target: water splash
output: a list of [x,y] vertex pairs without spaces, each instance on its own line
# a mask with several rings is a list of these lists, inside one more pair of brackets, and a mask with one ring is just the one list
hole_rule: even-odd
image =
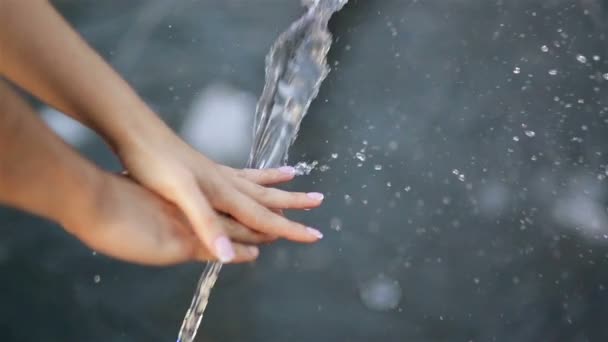
[[311,170],[315,169],[318,164],[318,161],[313,161],[312,163],[302,162],[298,162],[294,167],[296,176],[308,175],[313,171]]
[[[301,122],[329,71],[326,59],[332,40],[327,28],[330,17],[344,6],[348,0],[302,0],[303,4],[308,7],[307,13],[297,20],[277,39],[266,58],[266,79],[263,92],[258,102],[254,122],[254,138],[248,166],[252,168],[266,168],[280,166],[286,161],[288,150],[295,139]],[[178,342],[193,342],[209,299],[210,293],[218,277],[222,264],[218,262],[212,262],[207,265],[200,279],[190,306],[183,321],[178,337]]]

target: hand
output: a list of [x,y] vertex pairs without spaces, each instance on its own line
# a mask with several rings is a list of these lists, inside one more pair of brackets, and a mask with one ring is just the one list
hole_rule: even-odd
[[265,170],[237,170],[217,164],[195,150],[167,129],[144,133],[141,140],[130,139],[134,143],[119,147],[117,151],[125,167],[136,181],[174,204],[184,213],[194,232],[204,246],[223,263],[235,259],[239,245],[229,242],[230,222],[217,212],[229,215],[241,225],[255,232],[275,237],[280,237],[300,242],[315,242],[323,235],[317,230],[289,220],[276,211],[283,209],[307,209],[320,206],[324,195],[317,193],[293,193],[265,187],[264,185],[276,184],[290,180],[295,176],[294,169],[289,167]]
[[[93,212],[77,215],[77,221],[73,220],[66,224],[66,230],[71,231],[92,249],[125,261],[153,265],[167,265],[196,260],[203,261],[216,260],[214,253],[197,239],[192,228],[180,210],[170,203],[125,177],[106,174],[102,189],[98,192]],[[235,254],[231,262],[245,262],[255,260],[260,252],[255,245],[273,240],[272,237],[254,232],[228,217],[218,215],[217,219],[225,234],[231,239]]]

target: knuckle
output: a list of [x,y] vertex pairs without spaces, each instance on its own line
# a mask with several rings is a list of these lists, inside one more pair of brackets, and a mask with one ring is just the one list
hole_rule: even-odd
[[212,204],[216,206],[220,206],[222,209],[229,205],[231,201],[231,190],[229,186],[224,184],[216,184],[218,185],[209,186],[205,191],[206,196]]
[[267,231],[269,230],[273,230],[274,225],[273,220],[273,218],[270,211],[264,210],[256,210],[255,217],[255,227],[259,230]]
[[260,200],[264,202],[271,200],[273,197],[273,190],[266,187],[260,186],[256,186],[255,191],[256,197]]
[[277,224],[277,218],[276,214],[270,211],[271,210],[264,209],[261,214],[264,221],[265,221],[271,226],[276,226]]
[[249,173],[248,169],[237,169],[236,171],[235,169],[235,174],[237,177],[246,178],[249,174]]

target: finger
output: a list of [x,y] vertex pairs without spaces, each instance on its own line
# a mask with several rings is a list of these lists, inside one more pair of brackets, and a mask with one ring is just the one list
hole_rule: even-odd
[[238,242],[251,245],[264,243],[276,240],[276,237],[265,234],[260,233],[256,231],[250,229],[244,226],[240,223],[229,217],[225,216],[220,216],[220,219],[223,223],[223,225],[227,234],[232,241]]
[[308,209],[320,206],[324,198],[323,194],[316,192],[307,193],[295,192],[290,192],[273,188],[269,188],[246,181],[247,180],[238,179],[233,183],[237,189],[254,199],[264,206],[277,209]]
[[225,263],[233,260],[235,256],[235,252],[229,239],[224,231],[222,224],[217,213],[212,208],[200,191],[198,186],[185,181],[178,191],[177,206],[181,208],[193,227],[193,229],[199,238],[203,243],[220,261]]
[[290,166],[283,166],[283,167],[268,169],[241,169],[239,170],[231,169],[237,177],[242,178],[254,183],[262,185],[273,185],[283,183],[292,180],[295,176],[296,172],[294,168]]
[[324,236],[317,230],[289,220],[282,216],[278,215],[247,196],[235,190],[228,199],[224,195],[218,203],[221,210],[228,213],[244,225],[259,232],[274,236],[280,237],[299,242],[315,242]]
[[[250,262],[255,260],[259,255],[259,251],[258,247],[244,244],[237,243],[233,243],[232,246],[234,249],[235,254],[234,258],[229,263],[237,263]],[[214,256],[204,247],[200,246],[195,257],[196,260],[205,261],[218,261],[218,259]]]

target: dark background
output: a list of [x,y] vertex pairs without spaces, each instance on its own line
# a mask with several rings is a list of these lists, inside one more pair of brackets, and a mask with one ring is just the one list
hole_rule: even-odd
[[[324,191],[327,200],[320,210],[290,215],[324,231],[327,237],[315,247],[281,243],[265,248],[257,264],[225,267],[214,290],[199,335],[199,341],[476,341],[608,341],[608,216],[607,205],[608,149],[608,92],[607,3],[599,0],[358,0],[352,0],[329,24],[336,40],[329,57],[333,69],[303,124],[289,161],[319,161],[319,167],[309,176],[298,179],[290,188]],[[53,1],[85,38],[126,77],[150,104],[191,143],[218,160],[235,166],[244,165],[255,102],[263,87],[263,59],[275,37],[303,12],[296,0],[124,1]],[[0,210],[0,341],[173,341],[203,265],[188,265],[170,268],[144,268],[96,255],[51,223],[6,208]],[[47,108],[41,107],[44,118],[81,152],[112,171],[120,166],[97,137]]]

